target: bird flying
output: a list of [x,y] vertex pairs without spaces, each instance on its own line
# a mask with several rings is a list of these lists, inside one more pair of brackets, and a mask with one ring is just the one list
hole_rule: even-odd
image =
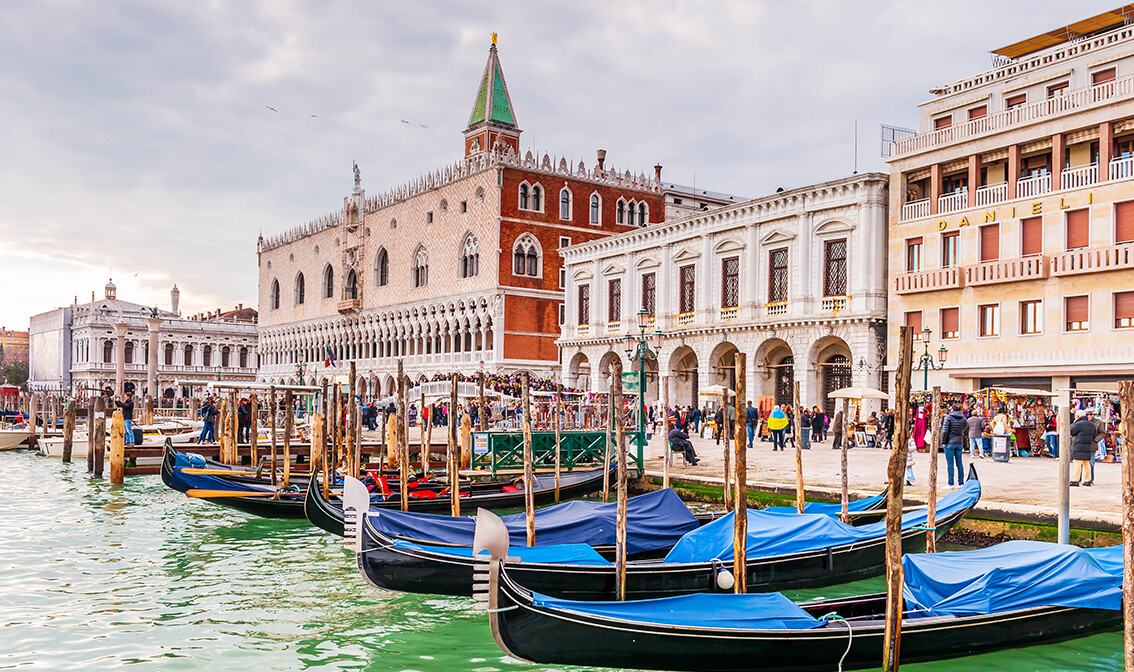
[[266,108],[274,112],[278,112],[279,111],[275,108],[271,106],[265,105]]

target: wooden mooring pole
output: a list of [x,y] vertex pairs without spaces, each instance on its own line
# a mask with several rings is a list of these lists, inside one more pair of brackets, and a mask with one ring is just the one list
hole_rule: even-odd
[[250,429],[250,462],[252,467],[258,468],[259,464],[258,445],[258,415],[259,411],[258,396],[252,393],[249,399]]
[[[926,553],[933,553],[936,549],[936,520],[938,457],[938,451],[940,450],[942,422],[944,414],[941,408],[941,391],[940,386],[933,386],[931,421],[930,464],[928,490],[928,506],[926,526]],[[959,479],[963,478],[963,474],[958,474]]]
[[[524,478],[524,500],[527,534],[527,547],[535,546],[534,491],[534,459],[532,441],[530,395],[530,373],[525,370],[522,374],[523,444]],[[608,445],[607,461],[604,465],[604,476],[608,479],[609,471],[609,442]]]
[[[1119,382],[1120,412],[1121,416],[1120,429],[1122,440],[1122,464],[1121,468],[1123,513],[1122,526],[1124,567],[1123,577],[1124,645],[1126,669],[1134,668],[1134,449],[1128,453],[1127,448],[1134,445],[1134,381],[1127,380]],[[1069,452],[1070,446],[1061,444],[1060,450]],[[1067,487],[1067,483],[1063,482],[1063,487]]]
[[276,421],[278,406],[275,385],[269,387],[270,417],[270,437],[271,459],[270,463],[272,484],[277,485],[277,438],[276,433],[277,419]]
[[[747,542],[747,438],[745,428],[746,418],[742,419],[738,401],[746,396],[746,354],[738,352],[735,356],[736,375],[735,390],[737,403],[735,449],[735,478],[736,490],[734,514],[734,591],[739,594],[746,592]],[[726,446],[725,454],[729,453]]]
[[397,429],[397,447],[401,503],[401,511],[408,511],[408,450],[405,394],[406,396],[406,381],[404,371],[403,362],[400,358],[397,363],[397,417],[396,421]]
[[291,454],[290,450],[294,419],[293,408],[293,391],[289,389],[285,391],[284,400],[285,405],[284,416],[283,455],[283,475],[282,483],[285,488],[290,484],[291,462]]
[[73,437],[75,429],[76,419],[76,403],[74,399],[69,399],[66,404],[64,414],[63,443],[63,463],[70,463],[72,458],[73,444]]
[[451,516],[460,516],[460,474],[458,436],[457,429],[458,418],[457,414],[458,396],[458,374],[454,373],[450,377],[450,405],[448,443],[447,466],[451,504]]
[[617,600],[626,600],[627,520],[628,476],[628,463],[623,411],[623,394],[621,372],[613,377],[612,393],[615,411],[614,422],[616,433],[617,454],[616,519],[616,544],[615,559]]
[[[729,408],[728,403],[729,393],[727,389],[722,393],[723,421],[725,437],[723,456],[723,505],[726,510],[732,508],[733,496],[732,471],[730,451],[730,438],[734,440],[737,434],[744,434],[743,425],[739,424],[741,420],[739,405],[739,395],[735,399],[736,407],[735,414],[735,428],[729,420]],[[733,393],[740,394],[735,389]]]
[[555,416],[554,420],[555,462],[555,495],[554,500],[556,504],[560,503],[561,465],[561,437],[563,405],[562,400],[562,385],[558,383],[556,385],[554,410]]
[[799,514],[804,513],[805,503],[805,492],[802,459],[802,411],[800,407],[800,386],[799,381],[793,381],[793,410],[795,441],[796,491],[796,507]]
[[1057,409],[1058,446],[1059,450],[1059,478],[1057,488],[1059,505],[1057,521],[1057,542],[1065,545],[1070,543],[1070,513],[1070,475],[1071,471],[1070,426],[1073,421],[1071,414],[1071,391],[1062,392],[1062,399]]
[[106,400],[101,394],[94,399],[94,421],[89,430],[92,442],[90,452],[93,456],[93,473],[96,478],[101,478],[104,470],[106,429]]
[[[841,521],[845,524],[849,524],[849,503],[848,480],[848,443],[845,439],[840,441],[841,465]],[[849,400],[844,398],[841,403],[841,419],[842,425],[838,428],[840,439],[845,426],[845,420],[849,412]]]
[[913,327],[900,326],[899,358],[895,380],[895,441],[892,447],[887,470],[889,485],[886,519],[886,560],[887,594],[883,659],[885,672],[897,672],[900,658],[900,641],[904,600],[902,590],[903,585],[901,525],[904,485],[904,476],[908,450],[910,409],[909,404],[912,363]]
[[125,441],[125,427],[124,418],[121,410],[115,410],[112,417],[110,436],[111,441],[110,460],[110,474],[109,483],[114,484],[123,484],[125,463],[124,457]]
[[87,410],[87,421],[86,425],[87,431],[87,469],[88,473],[93,472],[94,456],[95,434],[94,430],[95,420],[95,402],[99,395],[93,395],[88,399]]
[[607,422],[604,428],[605,439],[604,458],[603,489],[603,503],[609,502],[610,484],[610,467],[614,437],[614,378],[617,374],[615,368],[612,364],[609,370],[611,378],[610,386],[608,390],[607,401]]
[[662,426],[663,466],[663,488],[668,489],[670,486],[670,464],[672,449],[668,437],[670,429],[669,420],[669,385],[668,376],[660,376],[660,365],[659,368],[659,385],[661,389],[662,404],[661,411]]

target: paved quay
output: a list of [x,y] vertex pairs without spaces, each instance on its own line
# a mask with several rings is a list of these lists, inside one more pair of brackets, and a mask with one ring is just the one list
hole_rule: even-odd
[[[1058,460],[1045,457],[1012,458],[1008,463],[998,463],[989,458],[974,460],[982,486],[982,498],[974,514],[995,519],[1055,524],[1058,511]],[[1120,487],[1121,465],[1117,463],[1097,463],[1095,482],[1091,488],[1071,488],[1071,518],[1073,527],[1114,531],[1120,530],[1122,507]],[[791,444],[782,452],[772,452],[770,443],[757,442],[747,455],[749,488],[766,491],[795,493],[795,457]],[[877,494],[885,485],[889,451],[870,448],[855,448],[848,451],[848,487],[852,498]],[[840,452],[832,449],[830,440],[802,452],[805,487],[810,494],[838,496],[840,489]],[[678,458],[671,467],[671,476],[687,482],[720,486],[723,482],[723,450],[710,439],[694,437],[693,442],[700,460],[698,466],[684,466]],[[928,453],[916,453],[913,466],[915,483],[904,490],[907,500],[927,502],[930,461]],[[662,440],[657,435],[650,441],[646,470],[648,476],[660,478],[664,469]],[[941,452],[938,465],[938,491],[948,483],[944,456]],[[973,460],[966,454],[963,460],[965,471]]]

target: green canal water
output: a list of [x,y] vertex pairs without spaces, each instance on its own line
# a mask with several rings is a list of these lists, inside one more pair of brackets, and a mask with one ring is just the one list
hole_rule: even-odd
[[[458,671],[564,670],[570,668],[529,665],[504,657],[491,640],[485,617],[466,600],[379,592],[364,584],[340,541],[300,521],[269,521],[193,500],[165,488],[157,476],[133,477],[117,488],[89,478],[84,464],[68,464],[22,452],[0,453],[0,669],[81,670],[206,670],[212,672],[308,669],[441,672]],[[1122,670],[1120,632],[1066,642],[938,663],[902,666],[911,672],[984,669],[1008,672]],[[878,590],[882,582],[873,580],[850,585],[791,594],[799,599]]]

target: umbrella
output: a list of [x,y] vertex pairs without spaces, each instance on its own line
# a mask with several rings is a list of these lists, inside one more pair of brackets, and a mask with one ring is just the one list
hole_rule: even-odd
[[717,384],[714,384],[700,390],[699,393],[702,396],[720,396],[723,394],[727,393],[732,396],[736,395],[734,391]]
[[858,387],[849,387],[833,391],[828,394],[828,398],[863,399],[889,399],[889,394],[879,390],[860,386]]

